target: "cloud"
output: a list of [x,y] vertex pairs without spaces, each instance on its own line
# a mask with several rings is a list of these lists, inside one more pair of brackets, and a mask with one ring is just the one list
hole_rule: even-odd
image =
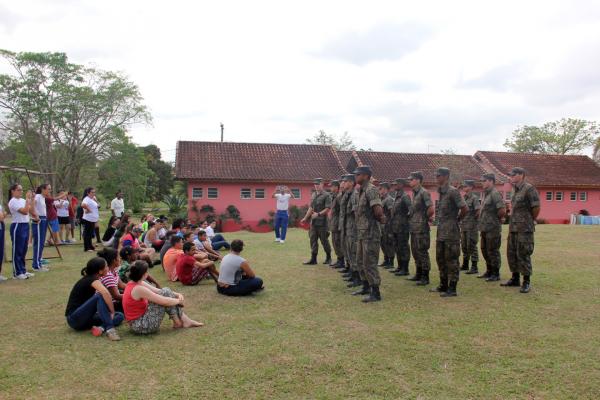
[[412,92],[417,91],[422,88],[422,85],[418,82],[406,80],[393,80],[395,81],[388,82],[385,86],[385,88],[391,91],[396,92]]
[[398,60],[422,46],[432,35],[431,29],[421,24],[412,23],[394,24],[388,23],[375,26],[365,32],[350,32],[325,45],[316,55],[326,58],[336,59],[360,66],[377,61],[393,61]]
[[515,63],[511,64],[508,64],[496,66],[486,71],[478,77],[473,79],[461,80],[457,86],[460,88],[475,89],[488,89],[498,91],[506,91],[523,79],[526,73],[526,69],[524,65],[520,63]]
[[0,31],[4,31],[8,33],[12,33],[22,20],[22,17],[9,9],[9,8],[1,4],[0,5]]

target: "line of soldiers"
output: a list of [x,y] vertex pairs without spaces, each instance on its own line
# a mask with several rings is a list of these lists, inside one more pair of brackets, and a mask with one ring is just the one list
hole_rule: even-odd
[[[488,282],[500,281],[500,253],[502,224],[506,215],[506,206],[501,195],[495,188],[496,176],[490,173],[482,175],[483,196],[482,200],[474,193],[475,181],[466,179],[462,186],[464,196],[450,182],[450,169],[438,168],[436,172],[439,198],[436,211],[430,194],[423,186],[423,172],[412,172],[408,178],[398,178],[391,184],[383,181],[378,188],[371,183],[372,169],[368,166],[360,166],[351,174],[343,175],[340,181],[335,180],[330,183],[331,193],[325,192],[322,178],[314,179],[315,188],[308,211],[303,221],[311,221],[309,233],[312,257],[304,265],[317,265],[318,241],[322,243],[326,256],[325,263],[340,270],[349,288],[359,287],[352,295],[366,295],[362,301],[367,303],[381,300],[380,288],[381,278],[377,266],[383,267],[397,276],[409,276],[409,261],[412,253],[416,268],[415,275],[407,279],[419,286],[427,286],[430,282],[430,224],[435,213],[437,217],[436,260],[439,271],[439,285],[429,291],[439,292],[442,297],[456,297],[460,269],[469,274],[478,274],[478,241],[481,236],[481,251],[486,264],[486,272],[478,276]],[[520,288],[520,293],[528,293],[531,287],[530,278],[532,273],[531,256],[533,252],[535,223],[540,211],[540,202],[537,190],[525,180],[525,169],[515,166],[509,175],[514,191],[511,201],[511,212],[507,249],[507,257],[512,276],[503,286]],[[337,260],[332,262],[329,235],[330,231]],[[412,198],[403,190],[407,185],[412,189]],[[383,262],[378,265],[380,249],[384,257]],[[461,249],[463,254],[463,264],[459,266]],[[394,270],[394,259],[398,261]]]

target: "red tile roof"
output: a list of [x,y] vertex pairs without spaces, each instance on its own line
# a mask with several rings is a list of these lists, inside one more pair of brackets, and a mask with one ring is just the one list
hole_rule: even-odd
[[521,167],[525,169],[527,180],[537,186],[600,186],[600,167],[589,156],[575,155],[556,155],[524,153],[478,151],[474,157],[480,160],[483,166],[491,172],[507,175],[513,167]]
[[332,147],[320,145],[247,143],[179,141],[177,145],[176,161],[175,170],[177,179],[193,180],[246,181],[283,182],[310,182],[315,178],[320,177],[328,180],[337,179],[345,172],[339,160]]

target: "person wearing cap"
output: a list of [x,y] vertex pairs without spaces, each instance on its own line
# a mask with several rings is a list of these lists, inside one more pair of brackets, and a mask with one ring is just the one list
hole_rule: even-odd
[[331,196],[325,191],[322,178],[318,178],[313,181],[315,189],[311,197],[311,202],[308,210],[301,222],[306,223],[310,218],[310,226],[309,235],[311,251],[311,258],[302,264],[307,265],[313,265],[317,264],[318,244],[319,239],[327,256],[324,264],[331,264],[331,247],[329,241],[329,233],[327,223],[327,216],[331,208]]
[[405,179],[399,178],[395,180],[394,187],[396,194],[393,205],[391,215],[391,228],[393,236],[393,240],[394,250],[398,261],[398,265],[397,269],[389,271],[398,276],[405,276],[409,274],[409,264],[411,253],[409,243],[410,228],[409,223],[409,218],[411,206],[411,200],[404,190],[407,183]]
[[377,188],[369,182],[372,176],[372,169],[368,166],[360,166],[353,172],[356,177],[356,183],[360,185],[355,213],[357,230],[357,263],[361,270],[359,270],[363,285],[361,289],[353,293],[353,295],[369,295],[361,300],[366,303],[372,302],[381,301],[381,296],[379,288],[381,281],[377,265],[380,248],[381,236],[380,224],[384,224],[387,222],[380,197]]
[[430,258],[429,259],[430,237],[430,228],[429,223],[434,214],[434,204],[428,191],[424,189],[422,185],[423,179],[423,173],[419,171],[415,171],[408,176],[409,185],[412,189],[413,195],[409,219],[410,239],[411,250],[416,266],[416,271],[415,275],[407,280],[415,281],[417,285],[424,286],[429,284]]
[[394,204],[394,200],[389,193],[390,189],[390,184],[387,182],[381,182],[379,185],[379,192],[381,199],[384,212],[387,222],[381,226],[382,235],[381,242],[381,249],[385,258],[382,263],[378,265],[387,269],[393,269],[394,265],[394,259],[395,255],[394,252],[393,233],[391,227],[391,212]]
[[483,198],[481,208],[479,212],[478,228],[481,238],[481,249],[483,257],[486,263],[486,272],[478,277],[490,282],[496,281],[500,280],[500,275],[501,257],[500,253],[502,226],[502,222],[506,214],[506,206],[501,194],[496,190],[495,185],[496,180],[494,173],[487,173],[482,176],[483,191]]
[[525,181],[525,169],[518,167],[514,167],[509,175],[510,181],[514,189],[514,191],[511,201],[511,216],[509,226],[509,230],[507,252],[509,267],[512,273],[512,277],[509,281],[501,285],[511,287],[520,285],[520,275],[523,275],[523,281],[520,292],[527,293],[530,291],[530,277],[532,273],[531,255],[534,249],[534,239],[535,223],[540,211],[540,202],[539,195],[534,186]]
[[362,284],[356,258],[357,248],[357,231],[355,213],[355,207],[357,203],[357,192],[355,189],[355,176],[352,174],[347,174],[342,177],[342,187],[344,191],[344,196],[341,202],[341,213],[345,216],[340,221],[342,229],[344,250],[346,265],[349,269],[348,284],[349,288],[360,286]]
[[331,233],[333,248],[337,258],[335,263],[331,263],[330,266],[337,268],[344,268],[344,257],[341,246],[339,225],[340,211],[340,203],[342,195],[340,191],[340,183],[337,179],[330,182],[331,210],[328,217],[328,228]]
[[[478,273],[478,250],[477,246],[479,237],[477,226],[477,222],[480,205],[480,199],[473,191],[475,184],[475,180],[464,180],[462,188],[464,193],[464,200],[467,206],[467,213],[460,223],[461,237],[461,248],[463,255],[463,261],[461,269],[470,274],[474,274]],[[469,271],[469,260],[471,263],[471,268]]]

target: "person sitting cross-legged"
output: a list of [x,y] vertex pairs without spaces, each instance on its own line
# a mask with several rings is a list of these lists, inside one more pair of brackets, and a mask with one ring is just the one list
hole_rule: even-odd
[[206,254],[207,254],[208,258],[213,261],[222,260],[223,256],[218,252],[213,249],[212,244],[205,231],[200,230],[197,237],[194,241],[198,250]]
[[176,263],[176,270],[179,281],[184,285],[197,285],[202,279],[208,275],[212,276],[216,283],[218,276],[218,271],[216,270],[214,262],[206,259],[199,261],[194,257],[196,253],[196,247],[193,242],[185,242],[183,245],[183,254],[178,257]]
[[173,323],[173,328],[190,328],[203,326],[203,323],[192,320],[183,312],[184,300],[184,296],[167,288],[158,289],[146,282],[148,271],[148,265],[145,261],[139,260],[130,266],[129,277],[130,281],[128,282],[123,295],[123,307],[126,319],[132,331],[138,334],[150,334],[158,331],[166,312]]
[[231,253],[224,257],[220,265],[220,271],[218,279],[217,291],[221,294],[231,296],[244,296],[249,295],[264,288],[262,279],[257,277],[247,261],[243,258],[240,255],[244,247],[243,241],[239,240],[234,240],[231,244]]

